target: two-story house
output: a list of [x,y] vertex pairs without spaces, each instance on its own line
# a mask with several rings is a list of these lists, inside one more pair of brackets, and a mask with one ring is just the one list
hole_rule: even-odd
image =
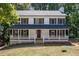
[[18,14],[20,18],[19,19],[19,23],[14,25],[9,29],[10,31],[10,40],[11,44],[22,43],[36,43],[40,41],[41,43],[52,42],[61,42],[68,41],[69,34],[69,30],[67,25],[66,22],[66,14],[63,13],[57,10],[51,11],[46,11],[32,10],[26,11],[28,10],[18,10],[17,12],[17,16]]

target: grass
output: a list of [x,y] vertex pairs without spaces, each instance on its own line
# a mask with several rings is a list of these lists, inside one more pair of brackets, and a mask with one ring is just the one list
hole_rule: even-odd
[[[20,46],[22,45],[16,45],[18,46],[15,45],[13,46],[9,46],[11,47],[1,50],[0,51],[0,56],[63,56],[61,55],[69,56],[73,56],[71,55],[78,56],[79,54],[79,46],[67,46],[63,45],[57,46],[50,45],[46,46],[48,45],[44,46],[40,46],[32,45],[30,46],[26,45]],[[62,52],[62,50],[66,50],[66,52]]]

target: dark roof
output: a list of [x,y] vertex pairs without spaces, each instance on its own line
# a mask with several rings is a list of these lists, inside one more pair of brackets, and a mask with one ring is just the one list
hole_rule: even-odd
[[68,28],[68,26],[66,25],[49,25],[45,24],[44,26],[44,24],[40,25],[35,25],[31,24],[25,25],[18,24],[20,25],[14,25],[9,28],[12,29],[57,29],[61,28],[59,29],[64,28]]

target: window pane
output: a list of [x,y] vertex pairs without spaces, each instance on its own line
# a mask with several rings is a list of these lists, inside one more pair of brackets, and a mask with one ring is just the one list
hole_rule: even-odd
[[56,24],[56,18],[49,18],[49,23],[52,24]]
[[34,24],[44,24],[44,18],[34,18]]
[[27,37],[29,35],[28,30],[20,30],[20,35],[23,36]]
[[66,30],[66,35],[68,35],[68,30]]
[[60,34],[58,29],[57,32],[58,37]]
[[58,24],[64,24],[64,19],[60,18],[58,20]]
[[13,36],[18,36],[18,30],[13,30]]
[[20,35],[23,36],[23,30],[20,30]]
[[64,36],[64,30],[60,30],[60,36]]
[[21,18],[21,24],[28,24],[28,18]]
[[23,30],[23,36],[28,36],[28,30]]
[[49,30],[49,36],[56,36],[56,30]]
[[9,34],[12,35],[12,30],[8,30]]

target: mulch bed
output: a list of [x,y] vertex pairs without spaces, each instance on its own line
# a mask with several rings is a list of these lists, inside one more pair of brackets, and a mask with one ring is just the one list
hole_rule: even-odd
[[19,47],[23,46],[21,47],[26,46],[26,47],[31,46],[71,46],[73,45],[69,42],[50,42],[52,43],[48,42],[50,43],[34,43],[36,44],[32,43],[27,43],[15,44],[9,46],[19,46],[17,47],[21,46]]

